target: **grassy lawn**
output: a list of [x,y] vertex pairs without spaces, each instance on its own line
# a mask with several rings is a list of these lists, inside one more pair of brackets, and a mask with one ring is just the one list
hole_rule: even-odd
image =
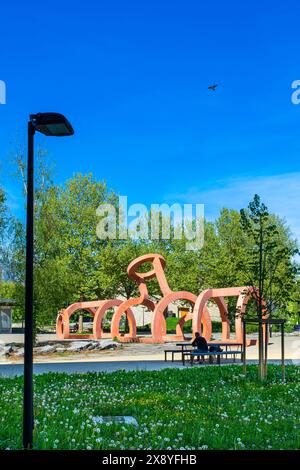
[[[41,449],[300,449],[300,368],[288,365],[286,383],[281,383],[279,366],[270,366],[268,382],[262,386],[257,379],[257,366],[250,366],[247,378],[242,375],[242,369],[238,366],[208,367],[196,366],[192,369],[152,371],[77,374],[69,375],[53,373],[35,377],[35,414],[36,420],[35,447]],[[0,449],[15,449],[21,447],[22,391],[22,378],[0,378]],[[94,424],[92,417],[103,415],[130,415],[137,419],[139,427],[115,423]]]

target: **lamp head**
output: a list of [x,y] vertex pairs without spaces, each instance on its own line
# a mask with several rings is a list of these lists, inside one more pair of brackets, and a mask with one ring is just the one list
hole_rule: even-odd
[[38,113],[36,114],[30,115],[30,120],[35,130],[45,135],[50,136],[69,136],[75,134],[72,126],[66,118],[66,117],[61,114],[57,113]]

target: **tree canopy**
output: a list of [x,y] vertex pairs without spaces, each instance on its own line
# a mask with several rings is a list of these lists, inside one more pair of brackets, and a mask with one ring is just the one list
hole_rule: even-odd
[[[239,211],[228,208],[221,209],[219,216],[213,221],[204,221],[204,247],[193,251],[186,251],[186,238],[178,239],[173,238],[154,240],[129,239],[123,240],[100,240],[96,234],[97,218],[96,209],[102,204],[110,203],[117,207],[118,203],[117,193],[108,189],[104,182],[100,182],[91,174],[85,175],[77,174],[61,185],[54,184],[48,171],[41,166],[38,177],[35,206],[35,283],[34,287],[35,313],[38,325],[53,322],[59,309],[75,301],[113,298],[120,296],[127,298],[137,295],[137,285],[127,277],[126,268],[133,259],[145,253],[154,252],[162,254],[167,260],[166,274],[170,287],[174,290],[187,290],[196,294],[205,288],[244,285],[263,285],[263,292],[273,313],[284,310],[293,301],[297,279],[297,265],[295,261],[297,245],[284,221],[269,212],[256,195],[247,208]],[[24,222],[14,218],[11,231],[9,272],[6,280],[11,280],[21,317],[23,313],[25,233]],[[0,227],[3,233],[6,217],[4,192],[0,190]],[[149,294],[156,300],[160,295],[159,288],[155,280],[149,283]],[[263,233],[263,254],[259,249],[261,241],[261,229]]]

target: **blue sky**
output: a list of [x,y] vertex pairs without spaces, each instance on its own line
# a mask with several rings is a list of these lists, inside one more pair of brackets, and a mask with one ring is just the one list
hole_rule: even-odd
[[[204,203],[206,216],[213,219],[223,205],[238,209],[246,205],[255,192],[260,193],[271,210],[286,218],[295,235],[300,239],[300,107],[291,103],[291,83],[300,78],[300,52],[299,3],[293,0],[283,2],[235,0],[197,1],[168,1],[162,0],[124,1],[56,1],[49,2],[12,0],[0,6],[0,78],[7,84],[7,105],[0,105],[0,180],[7,190],[11,207],[19,214],[22,208],[20,184],[11,176],[14,170],[9,162],[11,153],[15,147],[26,143],[26,123],[28,114],[41,111],[63,112],[73,124],[76,134],[73,138],[55,139],[38,136],[36,140],[56,162],[55,179],[60,183],[77,172],[93,172],[97,178],[106,180],[109,187],[128,197],[130,203],[194,202]],[[207,85],[220,83],[216,92],[207,91]]]

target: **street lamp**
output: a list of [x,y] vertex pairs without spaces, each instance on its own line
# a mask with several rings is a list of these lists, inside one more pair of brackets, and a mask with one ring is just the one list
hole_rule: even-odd
[[33,411],[33,266],[34,244],[34,235],[33,231],[34,227],[34,135],[36,131],[48,136],[66,136],[73,135],[74,131],[71,125],[63,115],[56,113],[40,113],[31,115],[28,124],[28,150],[27,173],[27,214],[26,237],[26,268],[25,291],[25,327],[24,362],[24,386],[23,409],[23,447],[27,449],[32,448],[33,442],[34,414]]

